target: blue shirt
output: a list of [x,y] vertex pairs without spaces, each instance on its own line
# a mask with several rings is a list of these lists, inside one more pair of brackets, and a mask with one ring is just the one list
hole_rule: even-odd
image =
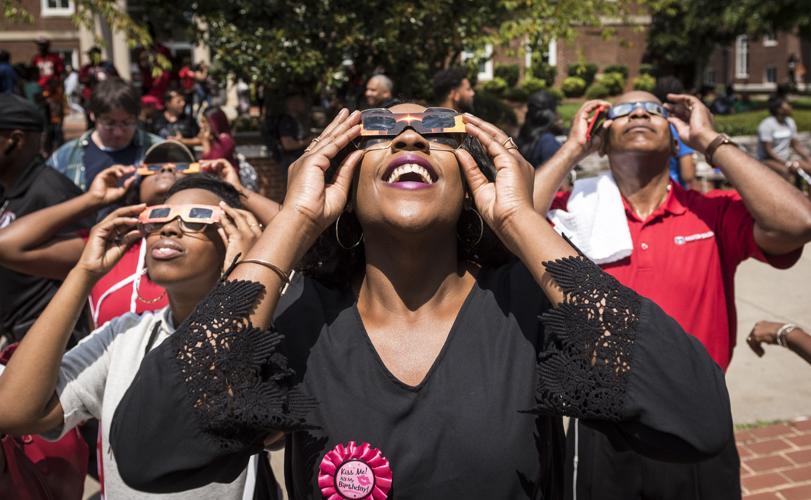
[[11,65],[7,63],[0,63],[0,93],[13,92],[17,81],[17,77],[16,73]]
[[683,187],[688,188],[684,180],[681,175],[680,166],[680,158],[689,154],[693,154],[694,150],[685,144],[680,138],[677,131],[673,125],[670,125],[673,136],[678,141],[678,149],[676,155],[670,158],[669,169],[671,179],[678,183]]

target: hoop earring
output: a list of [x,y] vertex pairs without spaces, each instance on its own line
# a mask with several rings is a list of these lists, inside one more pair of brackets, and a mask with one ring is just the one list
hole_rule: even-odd
[[[465,208],[463,212],[471,212],[476,215],[479,223],[479,233],[477,239],[473,242],[471,246],[474,247],[478,245],[481,241],[483,237],[484,231],[484,223],[482,218],[478,211],[474,208]],[[457,232],[457,238],[461,239]]]
[[343,244],[340,238],[339,226],[341,218],[344,212],[342,212],[336,220],[335,225],[335,234],[336,240],[338,244],[342,249],[346,250],[350,250],[355,248],[360,245],[363,240],[364,236],[362,232],[360,237],[353,245],[349,246]]
[[[136,299],[141,302],[147,304],[153,304],[158,302],[166,296],[166,292],[165,288],[158,297],[150,299],[143,298],[140,294],[139,290],[140,278],[133,283],[133,287],[136,295]],[[146,275],[146,269],[144,269],[143,275]]]

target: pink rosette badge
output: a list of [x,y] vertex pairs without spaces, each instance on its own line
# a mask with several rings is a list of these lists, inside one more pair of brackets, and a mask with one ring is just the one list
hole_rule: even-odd
[[318,481],[323,497],[328,500],[359,499],[385,500],[392,486],[392,474],[388,459],[382,455],[381,451],[366,443],[359,446],[351,440],[346,446],[339,444],[325,455],[320,464]]

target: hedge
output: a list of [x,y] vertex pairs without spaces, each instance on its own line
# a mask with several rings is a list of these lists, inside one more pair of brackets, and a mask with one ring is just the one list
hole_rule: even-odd
[[582,78],[575,76],[571,76],[566,78],[563,82],[562,86],[562,90],[566,97],[578,97],[582,96],[585,91],[587,86],[587,82]]

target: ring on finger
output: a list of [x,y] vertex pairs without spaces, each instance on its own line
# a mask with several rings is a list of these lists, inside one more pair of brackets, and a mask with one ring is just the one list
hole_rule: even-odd
[[317,143],[320,141],[320,138],[317,137],[313,139],[312,142]]
[[512,137],[508,137],[502,144],[502,146],[509,150],[510,149],[518,149],[518,148],[514,141]]

